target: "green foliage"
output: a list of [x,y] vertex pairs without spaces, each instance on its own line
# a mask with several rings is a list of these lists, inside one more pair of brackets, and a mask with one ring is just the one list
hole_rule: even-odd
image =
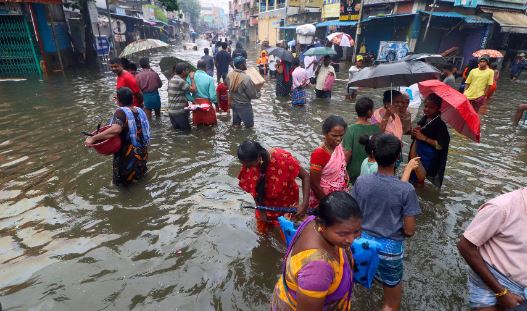
[[154,15],[156,19],[157,20],[162,21],[166,23],[168,22],[168,18],[164,11],[159,7],[155,5],[148,4],[147,7],[155,9],[154,10]]
[[179,7],[184,13],[189,15],[192,24],[196,27],[199,25],[199,20],[201,9],[201,8],[200,4],[198,0],[178,0]]
[[[157,0],[166,10],[167,11],[171,12],[175,12],[179,10],[180,8],[177,0]],[[183,1],[184,3],[184,0]]]

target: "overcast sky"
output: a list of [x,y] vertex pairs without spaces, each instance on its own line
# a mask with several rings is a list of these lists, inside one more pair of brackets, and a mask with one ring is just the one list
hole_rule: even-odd
[[206,5],[210,6],[215,5],[224,8],[225,11],[228,15],[228,6],[229,0],[200,0],[200,2],[202,5]]

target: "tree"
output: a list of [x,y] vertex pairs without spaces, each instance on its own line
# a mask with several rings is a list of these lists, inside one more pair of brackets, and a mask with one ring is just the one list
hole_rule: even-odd
[[[177,0],[158,0],[159,3],[164,7],[166,11],[173,12],[175,12],[179,10],[180,8]],[[182,0],[183,2],[186,0]]]
[[199,20],[201,9],[200,3],[196,0],[178,0],[179,7],[184,13],[189,15],[190,19],[191,22],[194,27],[198,27],[199,25]]

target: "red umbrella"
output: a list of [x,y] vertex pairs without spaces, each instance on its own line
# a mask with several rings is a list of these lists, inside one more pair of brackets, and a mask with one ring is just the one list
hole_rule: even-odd
[[479,116],[470,103],[466,96],[442,82],[438,80],[429,80],[427,81],[419,82],[418,86],[421,94],[426,97],[433,92],[444,100],[441,109],[441,118],[458,132],[463,135],[477,142],[480,142],[480,121]]

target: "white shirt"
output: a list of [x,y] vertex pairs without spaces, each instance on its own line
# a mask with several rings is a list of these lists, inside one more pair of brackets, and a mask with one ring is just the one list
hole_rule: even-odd
[[[355,65],[354,65],[350,67],[348,71],[349,75],[349,81],[351,81],[355,74],[361,70],[363,69],[361,68],[359,68]],[[358,90],[358,87],[350,87],[350,89]]]
[[326,78],[329,73],[333,73],[333,74],[336,78],[336,74],[334,69],[333,66],[330,65],[327,67],[323,65],[322,65],[318,73],[316,80],[316,89],[319,90],[324,90],[324,86],[326,79]]
[[[311,64],[317,60],[317,57],[315,56],[305,56],[304,59],[304,67],[306,70],[309,78],[313,77],[315,69],[316,69],[316,65],[311,65]],[[311,66],[309,66],[310,64]]]

